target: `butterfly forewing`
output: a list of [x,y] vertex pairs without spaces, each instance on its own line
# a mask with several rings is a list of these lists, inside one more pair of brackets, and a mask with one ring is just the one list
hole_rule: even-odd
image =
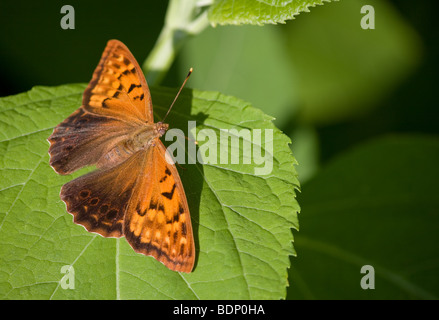
[[[125,236],[135,251],[155,257],[169,268],[176,271],[190,272],[194,267],[195,250],[190,215],[184,189],[175,166],[166,161],[166,149],[159,139],[163,132],[164,124],[154,124],[151,98],[147,84],[139,65],[125,45],[116,40],[110,40],[107,45],[90,82],[83,95],[83,105],[54,129],[53,133],[49,138],[50,146],[49,150],[51,166],[60,174],[69,174],[84,166],[96,164],[98,170],[75,179],[62,187],[61,196],[67,207],[67,211],[73,215],[76,223],[84,226],[88,231],[97,233],[105,237],[116,237]],[[141,135],[147,141],[137,141]]]
[[125,45],[119,41],[115,40],[110,40],[95,71],[91,80],[83,95],[83,104],[86,110],[96,113],[111,116],[129,121],[133,121],[141,123],[148,122],[153,123],[153,118],[152,105],[150,93],[145,79],[138,63]]
[[116,40],[109,41],[90,82],[83,95],[83,105],[59,125],[55,129],[53,133],[48,139],[51,145],[49,151],[51,158],[50,163],[57,173],[64,174],[69,174],[84,166],[96,164],[100,167],[117,164],[131,155],[121,152],[111,154],[111,150],[135,133],[137,129],[148,123],[153,123],[152,103],[149,90],[142,72],[137,62],[124,44]]
[[[135,131],[136,127],[126,122],[116,119],[94,114],[86,111],[81,107],[55,128],[52,134],[49,138],[50,146],[49,151],[50,157],[50,164],[58,174],[69,174],[85,166],[99,163],[105,163],[105,158],[112,149],[118,144],[126,140]],[[125,158],[129,155],[121,154],[120,159]]]

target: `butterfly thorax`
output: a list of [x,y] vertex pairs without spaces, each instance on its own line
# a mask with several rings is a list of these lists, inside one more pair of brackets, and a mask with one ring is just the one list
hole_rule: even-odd
[[132,138],[128,140],[132,141],[126,141],[127,146],[131,147],[133,152],[139,151],[139,150],[148,148],[149,146],[154,145],[158,138],[164,135],[170,125],[160,122],[149,125],[147,125],[136,131]]
[[168,129],[169,125],[161,122],[148,124],[136,130],[130,135],[115,145],[102,157],[98,163],[98,167],[112,167],[122,162],[138,151],[143,150],[155,145],[157,141]]
[[156,130],[159,135],[159,137],[163,136],[168,129],[169,128],[169,124],[167,124],[162,122],[158,122],[154,125],[156,126]]

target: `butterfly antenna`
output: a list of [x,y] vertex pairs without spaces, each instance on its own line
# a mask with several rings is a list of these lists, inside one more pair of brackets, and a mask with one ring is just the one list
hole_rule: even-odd
[[185,79],[178,92],[173,101],[166,114],[162,120],[163,123],[171,110],[178,97],[189,78],[193,70],[191,67]]

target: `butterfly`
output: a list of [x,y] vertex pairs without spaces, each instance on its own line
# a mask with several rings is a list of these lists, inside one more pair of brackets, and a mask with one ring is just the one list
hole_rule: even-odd
[[191,272],[194,266],[195,249],[189,209],[184,189],[177,170],[168,153],[160,138],[168,128],[168,124],[160,122],[154,123],[151,95],[145,78],[139,65],[127,47],[119,40],[110,40],[107,45],[88,85],[84,92],[81,107],[74,112],[56,127],[48,139],[49,143],[50,164],[58,174],[67,175],[85,166],[96,165],[96,170],[75,179],[62,186],[60,196],[66,205],[67,211],[73,215],[75,223],[83,226],[90,232],[97,233],[104,237],[124,237],[136,252],[152,256],[171,270],[182,272]]

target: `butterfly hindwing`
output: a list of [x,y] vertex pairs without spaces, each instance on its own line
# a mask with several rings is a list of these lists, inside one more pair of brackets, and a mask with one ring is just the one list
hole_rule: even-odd
[[143,160],[143,152],[139,152],[122,163],[112,168],[97,170],[89,173],[73,180],[63,186],[60,195],[62,200],[66,203],[67,211],[74,216],[74,222],[84,226],[88,231],[98,233],[105,237],[119,237],[123,235],[123,222],[127,206],[133,190],[136,185]]
[[124,224],[124,234],[128,241],[135,251],[147,255],[151,255],[171,269],[177,271],[190,272],[194,266],[195,250],[190,215],[184,189],[175,166],[166,161],[166,148],[158,139],[156,144],[148,151],[147,160],[151,165],[137,185],[127,209]]

